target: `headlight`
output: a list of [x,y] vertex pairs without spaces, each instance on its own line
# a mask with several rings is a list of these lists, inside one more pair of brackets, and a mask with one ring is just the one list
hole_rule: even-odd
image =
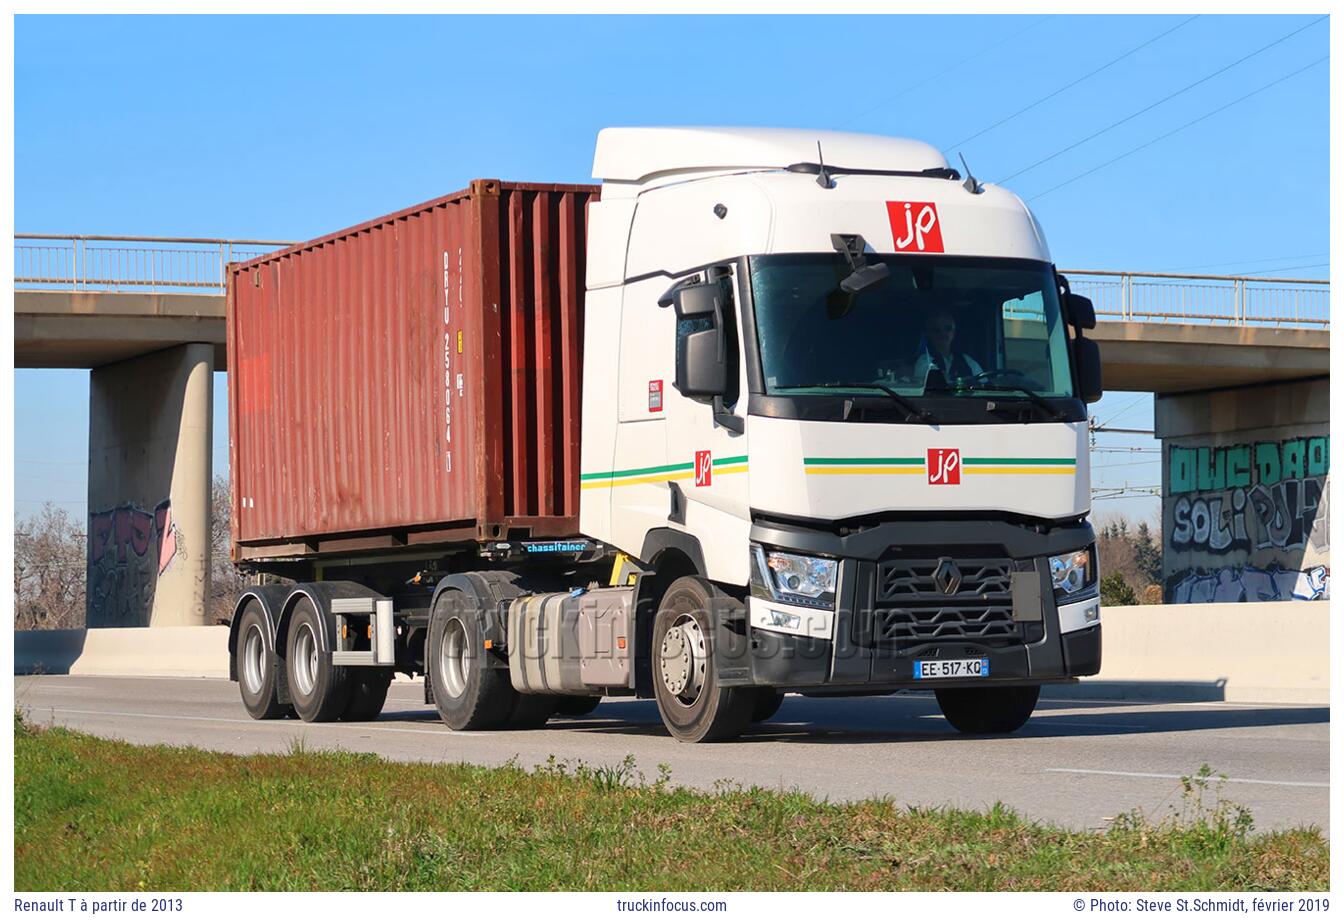
[[1049,562],[1052,584],[1056,595],[1061,596],[1075,595],[1096,584],[1096,570],[1093,560],[1093,551],[1089,548],[1062,555],[1050,557]]
[[836,601],[835,595],[838,572],[838,562],[834,560],[766,550],[759,546],[752,546],[752,595],[779,602],[818,608],[833,609]]

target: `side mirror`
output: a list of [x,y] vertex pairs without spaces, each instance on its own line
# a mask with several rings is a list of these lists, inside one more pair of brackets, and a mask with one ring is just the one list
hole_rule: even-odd
[[724,318],[731,302],[731,293],[727,281],[717,280],[707,283],[685,285],[674,290],[672,297],[678,328],[674,386],[682,395],[690,397],[720,397],[727,393],[729,371],[728,344],[724,326]]
[[1079,391],[1078,396],[1086,403],[1095,403],[1102,397],[1103,393],[1101,362],[1099,348],[1096,342],[1079,336],[1074,341],[1074,353]]
[[1082,329],[1096,329],[1096,318],[1092,301],[1087,297],[1069,292],[1065,298],[1065,308],[1068,320],[1073,325]]

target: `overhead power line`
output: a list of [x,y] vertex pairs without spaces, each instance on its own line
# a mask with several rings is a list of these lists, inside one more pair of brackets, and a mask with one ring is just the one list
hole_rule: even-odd
[[1187,271],[1208,268],[1247,265],[1263,264],[1267,262],[1281,262],[1328,256],[1328,252],[1306,254],[1256,259],[1247,259],[1225,262],[1183,266],[1163,269],[1170,272]]
[[1144,495],[1161,496],[1161,486],[1150,486],[1148,487],[1127,487],[1116,490],[1109,490],[1105,492],[1095,492],[1091,495],[1093,501],[1122,498],[1134,495]]
[[1150,435],[1155,433],[1151,430],[1124,428],[1094,426],[1089,429],[1091,433],[1112,433],[1127,434]]
[[1137,406],[1146,399],[1150,399],[1150,394],[1141,394],[1134,399],[1128,402],[1124,407],[1109,415],[1105,421],[1096,422],[1095,429],[1102,429],[1108,423],[1116,420]]
[[1243,275],[1250,275],[1271,274],[1285,271],[1329,267],[1329,262],[1301,265],[1286,266],[1278,268],[1257,270],[1257,271],[1242,272]]
[[1156,108],[1272,48],[1327,18],[1323,16],[1296,29],[1166,96],[1095,132],[1044,157],[997,182],[1000,185],[1020,176]]
[[943,152],[946,153],[997,128],[1102,72],[1183,27],[1198,18],[1198,14],[1189,17],[1183,21],[1067,84],[1032,102],[1022,108],[965,138],[943,148]]
[[1019,36],[1037,27],[1051,17],[1046,15],[1026,26],[984,47],[978,51],[962,59],[945,69],[909,86],[838,125],[837,127],[845,127],[884,107],[916,90],[937,80]]
[[1162,458],[1151,458],[1153,459],[1138,460],[1114,463],[1092,465],[1090,469],[1094,471],[1099,470],[1125,468],[1154,464],[1162,462]]
[[1258,88],[1230,102],[1218,107],[1167,132],[1102,163],[1032,196],[1027,200],[1036,200],[1164,140],[1186,129],[1308,70],[1328,60],[1328,54],[1303,67]]

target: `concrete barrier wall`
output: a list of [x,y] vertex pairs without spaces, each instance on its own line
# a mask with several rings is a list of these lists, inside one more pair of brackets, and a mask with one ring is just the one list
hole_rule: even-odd
[[194,626],[189,627],[117,628],[78,630],[20,631],[15,632],[15,673],[133,676],[228,677],[227,626]]
[[1208,698],[1239,702],[1329,703],[1329,601],[1130,606],[1103,608],[1103,670],[1097,677],[1083,681],[1076,695],[1083,695],[1089,685],[1109,684],[1122,690],[1131,683],[1134,696],[1144,696],[1144,687],[1176,689],[1177,698],[1203,686],[1215,691]]
[[[1208,699],[1241,702],[1329,704],[1328,602],[1275,602],[1118,607],[1103,608],[1103,672],[1053,696],[1133,699]],[[227,677],[227,627],[209,626],[15,632],[15,673],[60,673],[100,675]]]

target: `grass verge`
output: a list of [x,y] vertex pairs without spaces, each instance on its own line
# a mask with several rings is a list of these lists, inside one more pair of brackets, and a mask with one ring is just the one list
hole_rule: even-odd
[[733,788],[707,793],[673,788],[664,774],[650,784],[628,764],[604,769],[553,763],[540,769],[392,763],[371,755],[295,748],[285,755],[237,756],[179,747],[143,747],[25,723],[15,715],[15,885],[18,890],[645,890],[1325,890],[1328,886],[1328,844],[1315,829],[1252,836],[1245,811],[1224,802],[1204,805],[1210,773],[1188,779],[1184,807],[1162,822],[1127,815],[1106,833],[1074,833],[1027,821],[1001,805],[982,813],[949,809],[903,808],[883,800],[831,805],[799,793]]

